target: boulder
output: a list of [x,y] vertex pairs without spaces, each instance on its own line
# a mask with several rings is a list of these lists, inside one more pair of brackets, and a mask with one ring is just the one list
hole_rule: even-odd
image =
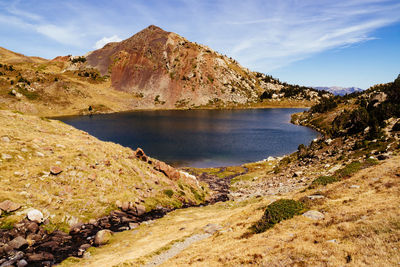
[[34,209],[30,210],[27,214],[27,218],[31,221],[38,223],[42,223],[43,221],[44,216],[43,215],[41,211],[40,213],[40,211],[36,209]]
[[24,248],[28,246],[28,243],[26,239],[21,236],[19,236],[8,242],[8,245],[14,249],[20,249]]
[[303,215],[303,216],[311,219],[316,220],[324,219],[325,216],[320,212],[315,210],[310,210],[306,212]]
[[108,230],[101,230],[97,232],[95,236],[94,243],[97,246],[99,246],[107,244],[110,240],[112,236],[112,231]]
[[136,148],[138,149],[134,152],[134,156],[139,159],[145,162],[148,162],[148,158],[147,156],[141,148]]
[[173,180],[177,180],[181,178],[181,173],[174,168],[167,164],[161,161],[156,161],[154,164],[154,169],[163,173],[170,179]]
[[13,202],[9,200],[6,200],[0,203],[0,209],[6,212],[10,212],[18,210],[20,207],[21,209],[21,205]]
[[50,169],[50,173],[53,175],[57,175],[61,173],[62,171],[62,169],[60,167],[56,166],[52,166]]
[[142,205],[137,205],[136,208],[136,212],[137,216],[141,216],[142,215],[146,212],[146,208]]

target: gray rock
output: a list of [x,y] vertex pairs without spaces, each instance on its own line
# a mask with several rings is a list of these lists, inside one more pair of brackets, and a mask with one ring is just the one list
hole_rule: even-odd
[[24,267],[28,265],[27,261],[23,259],[21,260],[17,263],[17,267]]
[[28,246],[28,243],[23,237],[19,236],[15,238],[9,242],[8,241],[8,245],[12,247],[14,249],[18,249]]
[[107,244],[110,240],[112,236],[112,231],[108,230],[101,230],[97,232],[95,236],[94,243],[95,245],[99,246]]
[[30,210],[27,214],[27,218],[31,221],[38,223],[42,223],[43,221],[44,216],[43,215],[41,211],[40,213],[40,211],[36,209],[34,209]]
[[303,216],[311,219],[316,220],[324,219],[325,216],[320,212],[315,210],[310,210],[306,212],[303,215]]

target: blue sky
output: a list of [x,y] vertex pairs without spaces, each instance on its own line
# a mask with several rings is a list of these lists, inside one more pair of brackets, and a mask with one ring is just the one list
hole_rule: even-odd
[[373,84],[392,81],[400,72],[400,0],[394,0],[218,0],[120,0],[106,1],[70,0],[66,1],[32,0],[21,1],[9,0],[0,0],[0,46],[20,53],[48,58],[66,54],[82,55],[101,46],[107,42],[125,39],[149,25],[154,24],[166,30],[175,32],[190,40],[207,45],[219,52],[235,58],[245,67],[272,75],[283,81],[310,86],[352,86],[367,88]]

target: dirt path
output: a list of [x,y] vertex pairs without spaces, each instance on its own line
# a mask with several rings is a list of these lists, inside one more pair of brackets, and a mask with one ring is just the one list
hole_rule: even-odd
[[207,238],[211,236],[211,234],[207,233],[203,233],[205,234],[196,234],[191,236],[187,238],[182,242],[175,243],[171,248],[164,252],[160,254],[153,257],[144,267],[156,266],[161,264],[165,262],[171,258],[177,255],[183,250],[190,246],[192,244],[198,241],[200,241]]

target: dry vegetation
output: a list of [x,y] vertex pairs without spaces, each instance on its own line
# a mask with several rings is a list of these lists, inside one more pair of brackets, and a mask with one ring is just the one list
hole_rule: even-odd
[[[181,266],[185,265],[204,266],[227,266],[250,265],[285,266],[341,266],[347,264],[351,266],[371,265],[376,266],[393,266],[400,263],[400,255],[398,251],[400,247],[400,216],[398,210],[400,184],[399,179],[400,174],[399,157],[394,157],[380,165],[362,170],[350,178],[311,190],[291,193],[239,202],[227,202],[201,208],[193,208],[176,211],[150,225],[142,226],[137,230],[117,234],[112,244],[91,251],[91,255],[88,259],[78,260],[69,259],[65,264],[73,262],[77,266],[99,266],[105,264],[112,266],[135,266],[143,264],[156,254],[168,249],[171,243],[176,242],[194,234],[204,232],[204,228],[208,223],[218,224],[223,228],[211,237],[193,244],[161,266]],[[289,198],[303,201],[308,208],[322,212],[326,217],[321,220],[314,220],[301,216],[282,222],[261,234],[246,235],[253,224],[261,218],[266,206],[274,199]],[[308,196],[318,194],[325,198],[310,200]]]
[[[23,218],[29,208],[35,208],[41,210],[49,220],[47,227],[51,230],[57,228],[67,230],[72,225],[105,215],[116,208],[115,204],[117,200],[128,201],[145,206],[148,211],[158,205],[166,207],[181,207],[182,203],[201,203],[197,196],[205,196],[205,189],[198,186],[196,181],[189,179],[174,181],[154,169],[152,165],[141,161],[135,158],[131,149],[109,142],[103,142],[88,134],[58,121],[15,113],[8,111],[0,111],[0,159],[0,202],[7,199],[23,205],[22,209],[10,214],[3,213],[0,222],[1,227],[6,228]],[[62,172],[57,175],[50,174],[50,168],[55,166],[61,168]]]

